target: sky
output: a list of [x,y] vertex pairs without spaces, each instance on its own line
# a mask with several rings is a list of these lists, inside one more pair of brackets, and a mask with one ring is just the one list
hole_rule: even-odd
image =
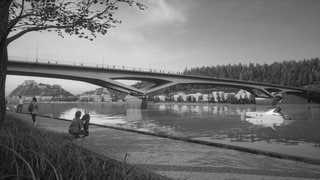
[[[123,65],[133,67],[148,68],[175,71],[182,71],[186,68],[227,64],[250,63],[267,63],[280,62],[286,60],[299,60],[320,57],[320,0],[314,0],[139,0],[149,8],[142,11],[136,7],[122,6],[116,14],[123,22],[115,28],[110,29],[107,34],[90,41],[72,36],[60,37],[55,32],[35,32],[29,33],[11,43],[8,48],[9,55],[12,59],[17,58],[32,61],[36,56],[40,59],[70,62],[78,62],[109,65]],[[15,88],[26,80],[32,79],[46,84],[61,84],[63,88],[75,95],[99,87],[86,83],[66,80],[7,75],[6,92],[7,96]]]

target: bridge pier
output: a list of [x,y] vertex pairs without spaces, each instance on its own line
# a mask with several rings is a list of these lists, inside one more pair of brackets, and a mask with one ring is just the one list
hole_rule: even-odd
[[147,97],[145,96],[142,97],[141,109],[147,109]]
[[127,95],[125,98],[126,104],[126,108],[135,109],[146,109],[147,107],[147,100],[146,96],[137,96]]

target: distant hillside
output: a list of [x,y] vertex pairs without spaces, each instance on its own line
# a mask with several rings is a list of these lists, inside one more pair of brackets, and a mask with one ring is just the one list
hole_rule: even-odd
[[55,97],[60,96],[64,97],[75,96],[69,92],[65,90],[59,85],[52,85],[40,83],[38,83],[32,80],[27,80],[12,91],[9,95],[9,97],[18,96],[20,95],[25,96],[50,96]]
[[80,94],[80,96],[83,95],[96,95],[109,94],[109,91],[105,88],[99,88],[94,90],[83,92],[85,93]]

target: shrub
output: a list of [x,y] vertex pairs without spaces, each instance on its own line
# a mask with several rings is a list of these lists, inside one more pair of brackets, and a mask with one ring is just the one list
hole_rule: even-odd
[[102,156],[77,146],[73,144],[71,139],[66,135],[47,131],[31,127],[30,125],[19,120],[7,118],[6,123],[1,127],[0,134],[0,155],[1,159],[0,164],[0,179],[85,179],[163,179],[164,177],[156,175],[123,163]]

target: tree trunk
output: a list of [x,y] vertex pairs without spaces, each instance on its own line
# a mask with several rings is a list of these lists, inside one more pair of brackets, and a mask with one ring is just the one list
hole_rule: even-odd
[[0,127],[1,127],[3,123],[5,118],[6,108],[5,90],[6,80],[7,68],[8,56],[7,49],[7,45],[4,43],[6,42],[1,42],[0,45]]
[[12,4],[12,0],[1,0],[0,3],[0,126],[1,128],[5,118],[6,108],[5,90],[6,80],[7,69],[8,55],[7,49],[8,43],[7,45],[8,28],[9,9],[11,2]]

